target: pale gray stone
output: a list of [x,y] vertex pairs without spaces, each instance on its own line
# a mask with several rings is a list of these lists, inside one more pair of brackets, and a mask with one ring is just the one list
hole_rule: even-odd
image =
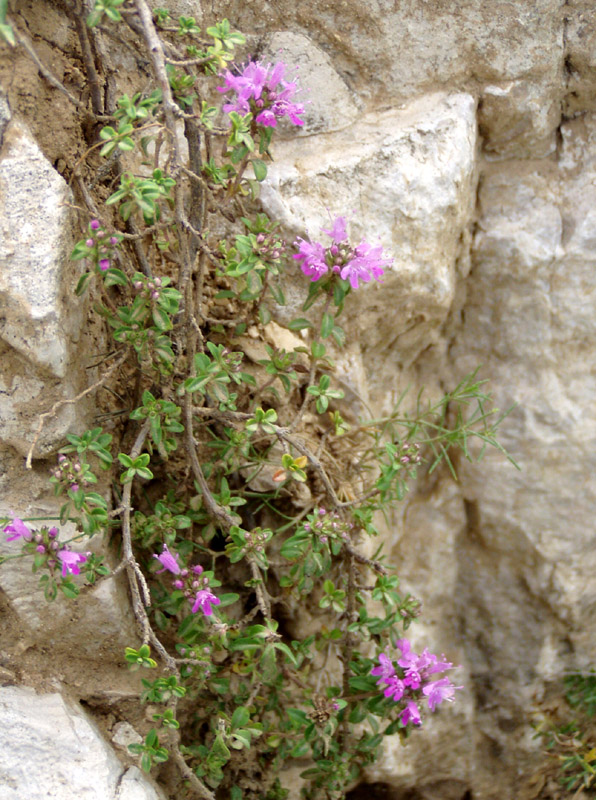
[[[370,243],[379,240],[395,260],[379,285],[374,282],[358,290],[350,299],[349,310],[361,349],[378,363],[387,365],[397,351],[401,360],[411,363],[419,352],[433,342],[453,303],[460,242],[470,221],[474,200],[474,180],[476,137],[475,103],[467,94],[448,95],[440,94],[421,97],[403,109],[367,115],[348,129],[311,138],[299,144],[280,142],[274,149],[275,160],[262,191],[263,206],[291,232],[326,242],[326,236],[320,233],[338,214],[347,217],[354,244],[364,236]],[[287,317],[294,315],[306,291],[306,280],[296,266]],[[385,373],[375,376],[381,385]]]
[[[26,456],[36,428],[38,414],[49,409],[56,400],[75,395],[86,376],[73,372],[72,363],[81,335],[84,304],[70,300],[75,280],[74,269],[69,257],[73,242],[72,213],[69,207],[72,196],[64,180],[50,165],[24,125],[16,120],[5,129],[0,161],[0,414],[3,421],[0,439]],[[43,431],[36,454],[62,440],[81,413],[72,406],[64,406],[48,423]]]
[[[77,599],[68,599],[59,591],[56,599],[49,604],[38,582],[42,573],[31,574],[32,556],[26,554],[22,559],[13,557],[21,553],[22,543],[19,538],[8,543],[5,536],[0,536],[0,555],[12,556],[0,566],[0,586],[20,622],[21,628],[21,643],[27,646],[43,642],[49,644],[57,652],[76,651],[80,657],[104,657],[108,654],[120,660],[125,647],[135,645],[137,635],[123,577],[103,579],[95,587],[87,587]],[[59,504],[53,499],[31,506],[22,512],[0,505],[0,517],[38,517],[38,521],[26,523],[31,530],[56,525],[59,529],[59,541],[70,541],[76,534],[76,527],[71,523],[61,526],[55,521],[59,511]],[[79,552],[94,552],[105,557],[109,565],[111,560],[102,537],[98,536],[69,544],[73,550]],[[85,586],[84,574],[75,579],[82,590]],[[55,519],[42,520],[45,514]],[[90,635],[80,635],[84,630]]]
[[22,687],[1,687],[0,692],[0,745],[3,755],[0,770],[0,800],[45,800],[50,797],[60,800],[164,800],[164,796],[136,767],[126,768],[118,759],[89,718],[77,704],[68,701],[58,693],[37,695],[34,690]]
[[3,299],[3,313],[0,325],[0,337],[39,368],[62,379],[66,375],[71,312],[65,302],[62,266],[68,259],[72,246],[71,213],[68,206],[73,199],[63,178],[54,170],[23,126],[14,122],[6,133],[0,168],[0,295]]
[[293,138],[297,136],[308,136],[343,129],[355,121],[359,112],[350,91],[333,66],[329,56],[315,45],[310,39],[302,34],[284,31],[273,34],[270,38],[266,49],[261,57],[261,61],[274,63],[281,60],[288,66],[284,79],[298,82],[298,88],[294,100],[305,105],[304,127],[285,126],[286,133]]

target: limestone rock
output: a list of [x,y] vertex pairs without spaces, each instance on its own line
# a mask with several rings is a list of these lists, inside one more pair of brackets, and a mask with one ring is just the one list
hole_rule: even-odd
[[[595,359],[596,324],[593,311],[596,294],[596,218],[594,214],[596,167],[596,117],[591,113],[562,127],[563,145],[559,162],[534,162],[521,169],[518,162],[487,171],[481,184],[479,224],[472,255],[473,265],[465,308],[465,321],[452,349],[453,369],[459,374],[482,361],[500,409],[518,404],[503,426],[502,441],[523,469],[517,473],[498,455],[490,452],[479,470],[462,465],[462,490],[469,509],[467,528],[460,547],[462,620],[466,655],[479,692],[478,726],[485,736],[500,743],[499,763],[519,768],[529,742],[511,751],[511,733],[524,738],[518,721],[526,715],[532,693],[540,692],[541,680],[575,669],[587,669],[596,659],[593,601],[596,591],[593,520],[596,498],[594,440],[596,420],[592,399],[596,385],[588,366]],[[497,766],[484,756],[477,761],[490,773]],[[486,773],[483,796],[492,797]],[[516,638],[524,646],[510,650]]]
[[[382,368],[372,379],[381,383],[389,370],[396,368],[392,359],[398,352],[401,362],[411,363],[419,352],[434,342],[453,302],[460,243],[469,222],[474,199],[474,175],[476,136],[475,105],[469,94],[422,96],[403,110],[369,114],[347,129],[305,140],[298,149],[294,143],[279,143],[274,150],[275,160],[261,194],[265,208],[291,231],[317,239],[326,220],[342,214],[348,218],[355,243],[362,236],[372,242],[378,238],[394,259],[393,268],[384,275],[383,283],[360,288],[351,299],[349,312],[361,349]],[[288,318],[295,316],[307,290],[296,278],[288,289]]]
[[304,127],[291,126],[288,132],[291,137],[300,136],[309,136],[342,129],[354,122],[358,115],[358,109],[347,86],[333,66],[329,56],[304,35],[288,31],[275,33],[271,36],[261,60],[274,62],[281,60],[290,68],[286,71],[286,80],[294,80],[293,66],[297,68],[296,75],[299,91],[295,96],[296,102],[305,103]]
[[528,157],[539,158],[547,156],[556,149],[556,131],[560,121],[561,91],[553,91],[552,74],[545,78],[538,81],[517,80],[498,85],[489,84],[483,88],[479,108],[479,125],[480,133],[484,138],[483,145],[487,156],[491,158]]
[[565,34],[567,57],[567,88],[564,105],[564,110],[567,115],[581,114],[585,110],[594,110],[596,106],[596,19],[593,5],[590,0],[570,0],[565,9]]
[[[0,554],[13,557],[4,562],[0,570],[0,586],[13,610],[17,614],[21,628],[20,639],[24,648],[43,642],[51,646],[54,652],[76,652],[80,658],[106,656],[121,661],[124,648],[136,642],[137,635],[124,583],[121,576],[99,582],[97,586],[84,588],[85,583],[83,574],[77,582],[82,591],[75,600],[66,599],[59,590],[56,601],[48,603],[38,585],[40,574],[31,573],[31,557],[13,558],[22,551],[20,540],[8,542],[3,535],[0,539]],[[73,550],[81,552],[93,551],[104,556],[109,565],[110,559],[100,536],[71,544]],[[28,509],[22,516],[43,517],[45,513],[55,519],[45,522],[49,526],[54,525],[59,505],[40,502]],[[69,541],[76,533],[73,524],[58,527],[60,540]],[[0,516],[14,517],[14,511],[0,505]],[[27,524],[32,530],[44,525],[43,518]]]
[[[3,423],[0,439],[26,456],[36,428],[38,414],[50,408],[56,399],[75,394],[80,376],[75,378],[70,367],[82,326],[82,305],[68,300],[74,281],[73,267],[68,261],[72,246],[71,195],[65,182],[44,157],[25,126],[14,119],[4,132],[0,164],[0,413]],[[77,417],[77,413],[72,406],[65,406],[46,426],[40,439],[40,447],[45,448],[62,439]]]
[[[503,148],[516,156],[527,157],[533,154],[533,141],[537,142],[535,155],[543,155],[558,124],[552,111],[566,94],[565,58],[567,41],[572,32],[570,5],[581,12],[583,30],[594,25],[591,0],[573,0],[563,8],[560,0],[541,0],[531,3],[510,3],[503,0],[461,0],[457,5],[419,0],[378,3],[341,2],[280,0],[274,4],[260,0],[247,3],[243,0],[216,0],[211,6],[215,15],[228,16],[242,30],[267,38],[274,31],[291,31],[309,36],[316,46],[328,54],[333,65],[354,95],[371,110],[388,108],[436,90],[463,91],[482,97],[485,86],[505,86],[523,84],[518,91],[508,92],[493,106],[487,105],[483,121],[487,137],[493,148]],[[582,64],[582,81],[586,70],[583,65],[590,56],[590,40],[585,36],[575,49],[577,62]],[[182,0],[172,0],[175,8]]]
[[31,689],[20,687],[2,687],[0,691],[0,745],[3,755],[0,771],[0,800],[41,800],[53,796],[62,800],[163,800],[164,796],[136,767],[126,768],[120,761],[81,708],[67,701],[59,693],[38,695]]

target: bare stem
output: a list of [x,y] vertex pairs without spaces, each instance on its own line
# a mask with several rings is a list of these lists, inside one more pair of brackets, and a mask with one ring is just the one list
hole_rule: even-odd
[[117,360],[98,381],[71,399],[57,401],[48,412],[45,412],[40,415],[35,435],[27,456],[25,465],[27,469],[32,469],[32,463],[33,453],[47,419],[52,418],[60,408],[66,405],[74,404],[106,383],[116,369],[122,365],[128,356],[129,351],[126,349]]

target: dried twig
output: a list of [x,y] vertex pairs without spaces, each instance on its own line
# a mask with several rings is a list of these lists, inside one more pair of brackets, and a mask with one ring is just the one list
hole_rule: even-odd
[[[131,592],[134,615],[142,630],[143,643],[151,642],[169,669],[173,671],[177,671],[175,660],[167,651],[152,629],[146,610],[151,604],[150,592],[145,577],[137,562],[132,549],[132,542],[130,518],[131,506],[132,479],[124,484],[121,505],[123,509],[122,520],[122,560],[119,570],[125,568]],[[133,460],[139,456],[150,430],[150,420],[146,419],[131,449],[130,456]]]
[[64,406],[74,404],[106,383],[116,369],[123,364],[128,356],[129,351],[126,349],[117,360],[98,381],[71,399],[57,401],[48,412],[45,412],[40,415],[35,435],[27,456],[25,465],[27,469],[32,469],[32,463],[33,453],[45,424],[46,420],[54,416],[59,409]]

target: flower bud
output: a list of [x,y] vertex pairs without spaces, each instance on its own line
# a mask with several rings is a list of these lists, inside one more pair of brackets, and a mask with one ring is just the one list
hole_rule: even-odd
[[95,242],[93,238],[88,238],[85,243],[88,248],[92,248],[94,246]]
[[90,224],[91,229],[96,231],[97,230],[100,228],[100,222],[96,219],[95,219],[91,221]]

